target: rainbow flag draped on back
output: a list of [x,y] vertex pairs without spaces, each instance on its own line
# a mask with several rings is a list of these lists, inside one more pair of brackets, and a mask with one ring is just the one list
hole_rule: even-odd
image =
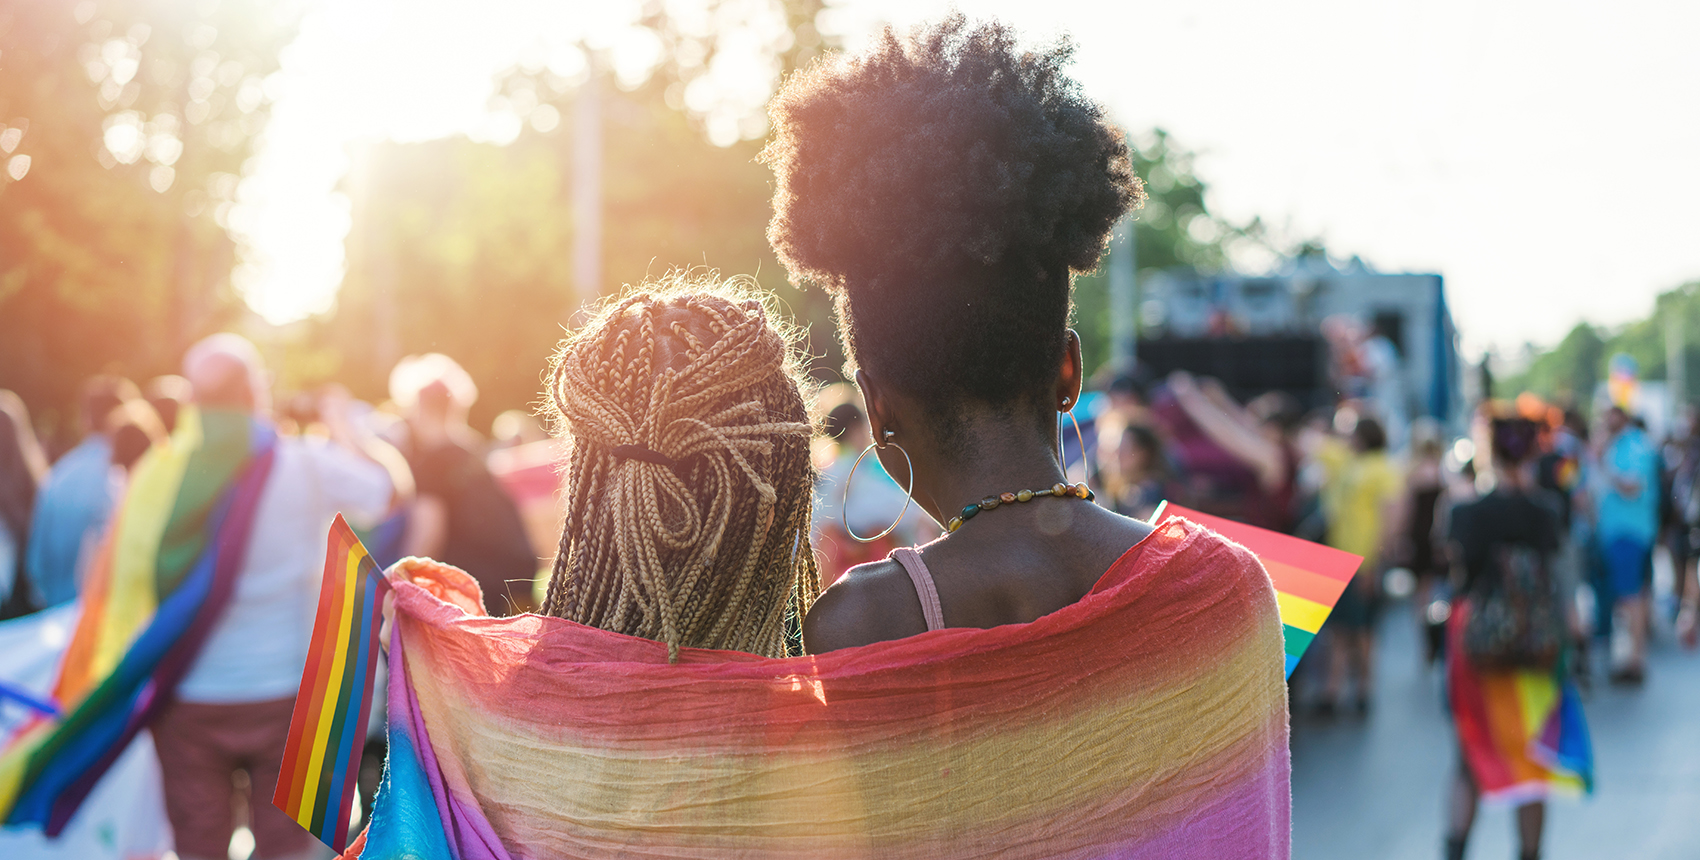
[[1191,522],[1170,519],[1118,561],[1083,600],[1033,622],[990,629],[951,629],[814,656],[773,660],[740,653],[685,649],[671,666],[663,644],[538,615],[484,618],[477,586],[466,573],[430,562],[406,560],[388,573],[397,598],[388,672],[389,759],[370,825],[344,855],[367,858],[663,857],[960,858],[1015,856],[1071,858],[1288,858],[1290,778],[1281,631],[1276,592],[1250,552]]
[[1289,677],[1362,563],[1361,556],[1272,531],[1209,515],[1165,502],[1153,513],[1152,521],[1159,523],[1178,517],[1199,523],[1240,544],[1255,554],[1266,570],[1275,588],[1284,629],[1285,673]]
[[1447,695],[1463,756],[1484,798],[1490,802],[1520,804],[1544,799],[1552,795],[1580,795],[1593,790],[1593,753],[1579,693],[1562,664],[1550,670],[1479,670],[1464,656],[1463,631],[1473,607],[1470,599],[1456,600],[1447,628]]
[[84,580],[83,609],[53,694],[64,715],[43,717],[15,737],[0,756],[0,819],[8,826],[39,826],[51,837],[63,830],[91,790],[132,739],[171,698],[230,599],[273,458],[275,434],[246,413],[221,410],[185,410],[171,441],[148,452],[137,464],[112,526]]
[[373,679],[377,666],[381,608],[389,584],[357,536],[339,514],[331,528],[314,634],[296,700],[281,770],[272,803],[336,851],[346,849],[352,798],[372,702]]

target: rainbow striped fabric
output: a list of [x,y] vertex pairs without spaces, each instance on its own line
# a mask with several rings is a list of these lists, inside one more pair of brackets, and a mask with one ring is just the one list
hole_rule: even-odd
[[448,857],[470,860],[523,857],[968,858],[1017,856],[1089,858],[1289,857],[1289,761],[1278,596],[1252,554],[1191,522],[1170,519],[1117,562],[1082,601],[1030,623],[987,629],[949,629],[827,654],[783,659],[685,648],[670,666],[665,645],[541,616],[488,619],[469,575],[431,562],[407,559],[390,571],[396,610],[389,655],[389,760],[370,826],[343,855],[367,858]]
[[1275,588],[1284,632],[1286,676],[1290,676],[1363,561],[1360,556],[1272,531],[1209,515],[1164,502],[1153,515],[1152,522],[1159,523],[1178,517],[1203,525],[1250,550],[1261,561]]
[[378,641],[383,600],[389,586],[370,554],[340,514],[328,534],[326,559],[314,632],[296,701],[273,804],[339,853],[346,848],[353,795],[372,702],[373,681],[379,657]]
[[1483,797],[1491,801],[1518,804],[1542,800],[1554,795],[1576,796],[1593,791],[1593,751],[1579,693],[1563,664],[1550,670],[1482,671],[1464,659],[1463,629],[1474,606],[1469,598],[1455,600],[1447,631],[1447,696],[1463,756]]
[[84,607],[56,683],[53,697],[65,713],[42,718],[16,735],[0,756],[0,818],[7,826],[36,826],[52,837],[61,832],[100,779],[137,734],[170,699],[232,596],[273,458],[276,433],[244,412],[186,409],[170,442],[154,448],[138,461],[106,539],[85,576],[81,599]]

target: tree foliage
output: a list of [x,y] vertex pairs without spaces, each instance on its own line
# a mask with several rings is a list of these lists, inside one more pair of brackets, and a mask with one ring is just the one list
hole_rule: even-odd
[[[1177,143],[1164,129],[1155,129],[1131,141],[1135,174],[1145,181],[1148,199],[1144,207],[1134,213],[1134,240],[1137,265],[1141,273],[1182,267],[1203,271],[1219,271],[1229,267],[1228,248],[1235,242],[1265,243],[1261,221],[1238,226],[1209,211],[1206,201],[1207,184],[1194,172],[1194,153]],[[1075,326],[1082,339],[1084,360],[1089,375],[1111,358],[1109,285],[1105,264],[1097,271],[1076,280]]]
[[[324,379],[336,377],[364,396],[381,398],[390,365],[398,355],[439,350],[462,362],[483,388],[474,421],[534,402],[541,388],[539,370],[578,308],[571,258],[575,229],[572,196],[575,90],[558,93],[521,74],[503,85],[508,98],[529,87],[540,106],[553,110],[547,132],[532,126],[505,147],[458,138],[415,144],[382,144],[363,158],[364,173],[351,184],[355,225],[348,241],[349,267],[333,314],[312,338],[318,353],[336,357],[313,365]],[[676,268],[705,267],[728,275],[751,274],[777,293],[811,331],[818,352],[836,348],[824,297],[801,293],[789,287],[764,238],[769,209],[768,170],[754,160],[761,143],[745,140],[726,148],[711,145],[685,115],[665,105],[665,80],[656,80],[634,91],[603,93],[603,283],[606,293]]]
[[578,309],[571,259],[575,229],[572,200],[577,104],[589,85],[598,89],[602,115],[602,292],[607,293],[680,267],[757,277],[807,329],[818,372],[829,377],[842,361],[825,296],[792,288],[764,240],[771,192],[769,170],[755,161],[766,126],[758,105],[748,106],[730,134],[715,126],[741,109],[714,96],[714,69],[722,55],[754,49],[770,66],[772,84],[831,46],[814,27],[822,0],[772,0],[752,16],[750,3],[713,0],[697,5],[648,2],[638,23],[658,41],[661,59],[646,81],[623,88],[609,69],[608,58],[587,49],[587,73],[573,81],[544,70],[513,69],[502,77],[493,102],[526,120],[519,138],[504,147],[457,138],[418,144],[381,144],[363,157],[347,188],[355,203],[355,225],[347,244],[348,269],[333,314],[290,348],[285,382],[301,387],[336,377],[365,397],[382,398],[389,367],[400,354],[441,351],[463,363],[483,388],[472,420],[481,424],[499,411],[533,404],[541,389],[540,368]]
[[[1609,330],[1582,321],[1558,345],[1546,350],[1535,350],[1525,371],[1498,384],[1496,394],[1514,394],[1525,390],[1588,410],[1598,383],[1606,378],[1608,362],[1613,355],[1624,352],[1635,359],[1644,379],[1669,379],[1667,340],[1668,326],[1679,326],[1688,341],[1700,330],[1700,281],[1693,281],[1657,296],[1654,311],[1648,318]],[[1700,344],[1686,343],[1682,353],[1689,398],[1694,397],[1696,383],[1700,381]]]
[[1576,325],[1556,347],[1535,356],[1524,373],[1495,382],[1495,395],[1508,395],[1529,391],[1561,402],[1586,406],[1599,380],[1603,378],[1608,352],[1605,332],[1585,321]]
[[187,342],[221,322],[235,303],[228,284],[234,250],[224,227],[242,165],[269,112],[264,77],[276,68],[278,51],[292,33],[292,23],[273,5],[251,0],[175,4],[164,0],[88,0],[82,3],[28,2],[0,5],[0,384],[19,391],[53,432],[68,433],[68,405],[83,377],[106,369],[141,377],[170,370]]

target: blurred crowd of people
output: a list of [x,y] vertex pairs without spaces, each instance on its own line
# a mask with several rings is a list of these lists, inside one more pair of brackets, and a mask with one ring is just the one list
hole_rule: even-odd
[[[1126,375],[1100,381],[1098,398],[1082,398],[1087,411],[1086,456],[1101,502],[1135,517],[1149,517],[1160,500],[1321,542],[1365,559],[1290,682],[1293,711],[1328,719],[1344,710],[1363,715],[1372,707],[1376,620],[1395,598],[1407,598],[1431,665],[1442,666],[1459,741],[1457,780],[1449,794],[1445,857],[1460,857],[1482,796],[1515,802],[1521,857],[1538,857],[1548,791],[1553,785],[1586,792],[1591,786],[1592,758],[1578,701],[1600,678],[1628,688],[1646,683],[1649,640],[1655,630],[1669,630],[1689,650],[1700,644],[1700,408],[1689,407],[1668,437],[1658,441],[1627,407],[1608,402],[1596,407],[1594,420],[1526,393],[1510,401],[1484,401],[1455,429],[1425,417],[1407,421],[1374,393],[1396,388],[1335,378],[1337,399],[1309,409],[1289,392],[1266,392],[1238,401],[1219,382],[1176,371],[1163,379]],[[1557,736],[1561,726],[1567,747],[1535,753],[1536,741],[1510,750],[1495,745],[1525,730]],[[1669,587],[1654,591],[1655,568],[1670,570]]]
[[[376,405],[354,400],[339,384],[283,396],[275,410],[257,351],[252,352],[260,394],[255,407],[284,436],[357,452],[383,462],[395,488],[405,489],[405,516],[381,536],[389,553],[429,555],[479,572],[489,593],[502,596],[491,607],[504,614],[531,606],[531,584],[541,559],[551,554],[559,531],[553,496],[557,445],[529,413],[512,409],[497,416],[488,435],[467,424],[468,411],[479,395],[474,381],[455,361],[441,354],[410,356],[397,365],[390,381],[390,399]],[[114,507],[123,496],[129,472],[140,458],[175,430],[180,411],[197,403],[192,383],[180,374],[155,377],[142,387],[124,377],[101,374],[85,380],[77,400],[78,435],[58,452],[38,437],[27,406],[14,392],[0,391],[0,617],[10,618],[67,603],[77,597],[81,574],[105,532]]]
[[[146,516],[161,505],[125,505],[127,486],[145,458],[206,449],[217,428],[235,421],[277,441],[233,593],[166,710],[152,725],[172,828],[181,857],[222,856],[238,822],[248,825],[262,857],[311,852],[310,837],[252,788],[248,802],[231,804],[232,774],[268,793],[275,780],[313,627],[328,526],[339,512],[360,531],[375,556],[385,563],[405,555],[428,555],[477,573],[492,614],[508,614],[532,607],[533,580],[556,539],[554,444],[524,413],[501,415],[496,441],[477,433],[465,421],[478,390],[461,366],[439,354],[408,357],[392,373],[389,400],[377,407],[352,399],[340,385],[288,397],[274,410],[272,384],[257,348],[237,335],[222,334],[200,342],[186,354],[182,376],[156,377],[144,387],[114,375],[87,379],[78,398],[81,436],[52,459],[40,444],[23,401],[10,391],[0,391],[0,601],[5,619],[67,605],[78,599],[99,553],[131,553],[115,536],[119,516]],[[181,493],[164,507],[180,508],[190,500]]]

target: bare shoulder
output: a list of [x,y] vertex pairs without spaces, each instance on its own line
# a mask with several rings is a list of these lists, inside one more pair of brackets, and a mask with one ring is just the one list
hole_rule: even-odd
[[1155,526],[1144,520],[1117,514],[1112,511],[1105,511],[1110,514],[1111,525],[1109,529],[1116,537],[1116,542],[1127,542],[1129,547],[1140,543],[1155,530]]
[[897,562],[887,559],[854,567],[821,594],[807,614],[802,625],[806,653],[816,654],[919,634],[927,629],[918,598],[905,570]]
[[1083,549],[1090,547],[1089,553],[1093,559],[1093,566],[1100,566],[1105,569],[1129,550],[1143,542],[1154,530],[1154,526],[1144,520],[1128,517],[1103,508],[1094,507],[1084,524],[1076,543]]

